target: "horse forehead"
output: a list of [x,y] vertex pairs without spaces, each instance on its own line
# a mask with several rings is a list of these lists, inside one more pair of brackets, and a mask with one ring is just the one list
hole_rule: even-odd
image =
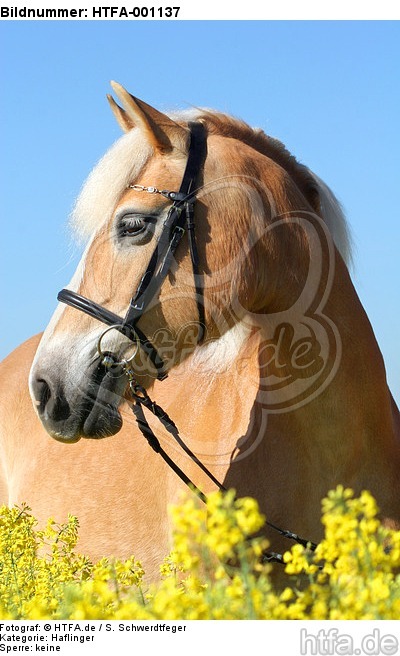
[[178,191],[182,180],[186,159],[182,158],[182,161],[176,160],[167,162],[156,156],[150,158],[139,174],[126,187],[123,191],[107,224],[108,229],[113,224],[116,215],[125,209],[128,211],[142,212],[144,213],[154,211],[158,213],[171,206],[171,201],[157,192],[151,193],[142,188],[149,188],[153,187],[158,190]]

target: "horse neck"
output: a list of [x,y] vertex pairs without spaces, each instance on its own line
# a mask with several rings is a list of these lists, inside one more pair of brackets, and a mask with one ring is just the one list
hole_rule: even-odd
[[332,414],[334,410],[341,425],[349,431],[349,426],[353,426],[355,443],[375,445],[389,452],[393,450],[397,453],[400,443],[396,438],[399,424],[399,412],[393,413],[393,399],[387,385],[386,374],[383,358],[369,320],[355,290],[348,271],[341,257],[336,252],[335,261],[335,271],[331,289],[323,311],[337,329],[340,353],[335,353],[337,370],[330,384],[317,400],[321,407],[327,406]]
[[[162,383],[157,383],[154,391],[157,401],[166,408],[191,448],[227,483],[239,489],[245,469],[249,471],[245,493],[271,497],[272,480],[279,488],[283,482],[287,487],[284,495],[298,495],[299,485],[314,486],[315,504],[330,489],[341,483],[358,490],[366,488],[377,494],[389,516],[399,495],[398,470],[400,463],[399,416],[387,387],[383,361],[369,322],[358,298],[342,259],[337,255],[336,270],[329,297],[323,310],[340,337],[340,352],[331,353],[324,364],[329,374],[318,380],[318,372],[306,368],[308,374],[286,385],[283,378],[294,371],[294,354],[299,358],[304,351],[297,342],[303,338],[291,330],[287,314],[272,316],[267,314],[249,315],[220,339],[199,348]],[[312,348],[307,355],[312,359]],[[299,318],[292,317],[294,325]],[[317,384],[309,385],[315,379]]]

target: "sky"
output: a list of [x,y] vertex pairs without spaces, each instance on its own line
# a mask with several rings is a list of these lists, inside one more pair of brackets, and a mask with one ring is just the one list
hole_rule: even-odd
[[82,184],[96,161],[121,134],[105,99],[111,79],[117,80],[138,97],[162,110],[194,106],[212,107],[232,114],[280,139],[298,159],[316,172],[332,189],[342,203],[352,231],[354,246],[353,282],[370,319],[386,363],[389,384],[396,399],[400,402],[400,332],[399,273],[400,213],[399,209],[400,23],[385,21],[146,21],[87,21],[4,21],[0,24],[1,134],[0,165],[1,213],[1,358],[23,341],[44,329],[55,308],[57,292],[68,283],[78,263],[81,250],[68,232],[68,216]]

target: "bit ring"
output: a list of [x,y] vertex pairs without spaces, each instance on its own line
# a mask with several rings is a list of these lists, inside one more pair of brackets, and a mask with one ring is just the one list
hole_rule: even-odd
[[132,362],[136,355],[138,351],[139,347],[139,343],[137,337],[134,344],[135,348],[133,354],[129,358],[120,360],[121,361],[116,360],[111,351],[102,351],[101,343],[106,334],[112,330],[117,330],[121,327],[120,324],[113,324],[103,331],[98,340],[97,345],[97,350],[99,355],[102,359],[102,363],[106,368],[110,369],[114,366],[121,366],[125,368]]

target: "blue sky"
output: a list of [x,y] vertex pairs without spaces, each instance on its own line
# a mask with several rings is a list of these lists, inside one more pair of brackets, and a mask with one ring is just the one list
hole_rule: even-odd
[[373,326],[385,358],[391,390],[400,402],[400,333],[399,278],[400,211],[398,205],[399,175],[399,107],[400,27],[398,22],[194,21],[175,22],[63,21],[13,21],[0,23],[1,97],[1,279],[1,357],[46,325],[56,305],[56,292],[68,283],[79,259],[79,249],[72,241],[66,226],[73,201],[90,169],[120,133],[105,99],[110,79],[116,79],[137,96],[159,108],[166,109],[196,105],[213,107],[231,113],[279,138],[298,157],[329,184],[343,204],[352,229],[355,247],[353,281]]

